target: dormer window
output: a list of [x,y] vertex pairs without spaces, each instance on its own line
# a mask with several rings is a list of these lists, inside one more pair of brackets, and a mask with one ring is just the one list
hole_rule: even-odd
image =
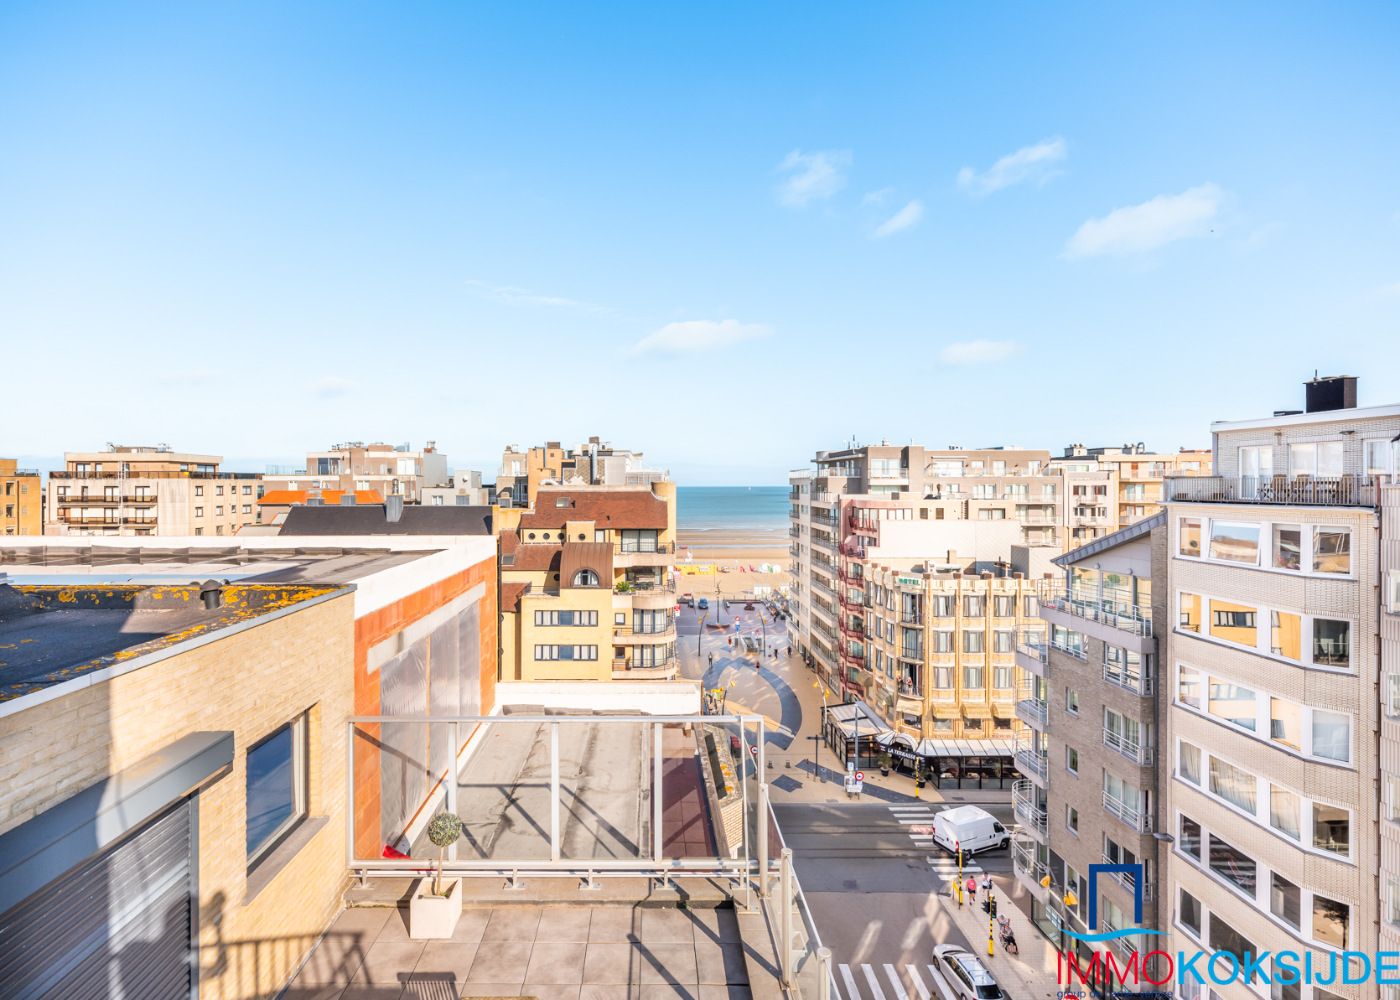
[[568,497],[558,497],[555,502],[556,508],[567,508],[572,505]]
[[601,584],[598,574],[590,569],[584,569],[577,572],[574,576],[572,585],[575,587],[597,587]]

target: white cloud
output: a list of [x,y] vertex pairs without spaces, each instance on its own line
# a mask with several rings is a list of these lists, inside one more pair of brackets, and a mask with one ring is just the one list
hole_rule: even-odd
[[586,312],[603,313],[611,311],[606,307],[566,297],[539,293],[522,287],[494,285],[478,280],[467,280],[467,286],[482,296],[511,305],[541,306],[573,309]]
[[1066,140],[1057,136],[1020,149],[999,159],[987,171],[979,172],[971,167],[963,167],[957,176],[959,186],[975,194],[986,195],[1006,187],[1032,180],[1042,183],[1053,175],[1054,165],[1065,159],[1067,152]]
[[1179,240],[1205,235],[1224,202],[1225,192],[1214,183],[1205,183],[1176,195],[1161,195],[1143,203],[1116,209],[1102,218],[1091,219],[1082,224],[1066,245],[1065,256],[1071,258],[1146,252]]
[[828,199],[842,189],[846,182],[845,172],[850,166],[852,156],[849,150],[831,150],[806,153],[793,149],[775,169],[786,175],[777,188],[779,202],[789,207],[802,208],[812,201]]
[[953,365],[985,364],[998,362],[1008,359],[1017,349],[1017,344],[1012,341],[999,341],[976,339],[947,345],[940,353],[940,359],[944,364]]
[[339,397],[344,395],[356,387],[356,383],[346,378],[332,375],[328,375],[318,380],[312,385],[311,390],[316,396],[325,399]]
[[916,199],[911,201],[874,230],[873,237],[877,239],[884,238],[917,225],[923,217],[924,209],[921,200]]
[[1400,298],[1400,281],[1380,286],[1376,291],[1376,296],[1383,299]]
[[774,331],[764,324],[745,324],[734,320],[714,321],[698,320],[669,323],[641,339],[632,349],[633,354],[655,353],[673,355],[699,353],[726,348],[742,342],[771,336]]
[[860,203],[864,206],[883,206],[895,192],[895,188],[891,187],[886,187],[880,189],[868,192],[862,198]]

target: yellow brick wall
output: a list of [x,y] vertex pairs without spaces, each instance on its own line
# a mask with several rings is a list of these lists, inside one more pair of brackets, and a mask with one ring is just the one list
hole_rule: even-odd
[[[236,736],[232,771],[205,788],[198,796],[201,997],[212,1000],[273,996],[340,907],[345,880],[346,719],[353,703],[353,596],[347,593],[0,720],[0,832],[11,827],[193,731],[232,730]],[[245,760],[249,745],[309,709],[309,815],[329,820],[252,901],[247,899]],[[39,764],[44,781],[23,786],[13,778]]]

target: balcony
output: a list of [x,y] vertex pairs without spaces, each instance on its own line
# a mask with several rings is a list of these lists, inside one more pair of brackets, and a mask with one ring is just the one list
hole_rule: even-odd
[[1013,783],[1013,809],[1018,822],[1039,840],[1044,842],[1048,835],[1048,814],[1044,804],[1037,800],[1038,789],[1032,781],[1019,780]]
[[1149,609],[1124,601],[1114,600],[1113,596],[1082,588],[1068,588],[1062,585],[1038,586],[1038,596],[1041,607],[1059,611],[1087,620],[1105,624],[1133,635],[1148,638],[1152,637],[1152,623]]
[[145,494],[137,495],[105,495],[100,496],[90,495],[74,495],[65,493],[57,496],[55,501],[61,506],[95,506],[121,504],[138,505],[148,505],[157,503],[157,496]]
[[675,586],[669,582],[649,582],[627,581],[627,586],[618,585],[615,589],[615,595],[630,597],[632,607],[641,610],[660,610],[670,608],[676,603]]
[[[1135,876],[1130,872],[1109,872],[1108,874],[1131,893],[1136,891],[1135,885],[1136,881]],[[1153,882],[1148,879],[1144,879],[1142,890],[1142,897],[1145,902],[1153,899]],[[1103,853],[1102,858],[1103,863],[1107,865],[1114,865],[1120,863]]]
[[1129,740],[1123,735],[1106,728],[1103,731],[1103,744],[1139,766],[1150,766],[1154,760],[1153,748]]
[[1106,683],[1112,684],[1138,696],[1147,697],[1151,696],[1153,692],[1152,676],[1148,667],[1144,665],[1139,668],[1139,673],[1135,676],[1116,666],[1106,662],[1103,671],[1103,678]]
[[613,642],[623,645],[652,645],[675,640],[677,632],[674,622],[668,621],[664,626],[648,627],[638,629],[628,626],[613,627]]
[[619,568],[642,566],[668,566],[673,562],[674,548],[668,544],[658,544],[653,547],[645,547],[617,544],[614,548],[614,567]]
[[678,670],[678,660],[672,656],[660,664],[630,667],[625,658],[614,658],[612,662],[612,680],[671,680],[676,677]]
[[1087,661],[1087,655],[1083,643],[1083,636],[1078,636],[1078,642],[1068,636],[1052,636],[1050,643],[1051,648],[1074,657],[1080,660]]
[[1012,847],[1013,870],[1016,876],[1031,893],[1043,901],[1049,889],[1042,883],[1051,875],[1047,866],[1035,858],[1036,844],[1022,837],[1013,838]]
[[1343,506],[1378,507],[1381,481],[1378,477],[1350,475],[1335,477],[1298,476],[1291,479],[1283,475],[1269,477],[1171,476],[1164,478],[1164,493],[1167,499],[1174,502],[1209,503],[1252,503],[1297,506]]
[[849,527],[855,532],[873,536],[877,533],[877,523],[873,518],[869,520],[859,517],[857,511],[861,508],[853,508],[850,512],[848,519]]
[[1048,703],[1043,700],[1032,698],[1017,700],[1015,707],[1015,716],[1034,729],[1043,730],[1048,726]]
[[1036,749],[1027,741],[1018,739],[1015,745],[1014,761],[1019,770],[1043,784],[1048,780],[1048,755],[1044,752]]
[[1147,818],[1137,806],[1127,804],[1113,797],[1106,789],[1103,794],[1102,802],[1105,810],[1127,826],[1137,832],[1147,832],[1149,826]]
[[1047,674],[1049,646],[1042,631],[1023,631],[1018,633],[1016,649],[1016,662],[1019,667],[1036,676],[1044,678]]

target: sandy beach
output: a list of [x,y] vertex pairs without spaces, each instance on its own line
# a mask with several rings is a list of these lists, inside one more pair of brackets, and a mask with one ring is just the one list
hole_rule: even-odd
[[[778,590],[790,584],[787,569],[790,558],[785,531],[747,531],[721,529],[693,531],[682,529],[678,531],[677,565],[681,572],[678,584],[681,593],[691,593],[697,597],[715,595],[717,582],[720,595],[736,595],[752,591],[757,586]],[[706,567],[715,567],[718,571],[703,572]],[[770,572],[758,571],[766,565]]]

